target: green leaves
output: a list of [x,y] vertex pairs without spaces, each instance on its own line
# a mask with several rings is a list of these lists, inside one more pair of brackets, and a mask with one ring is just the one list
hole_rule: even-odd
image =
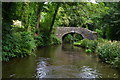
[[94,52],[90,49],[86,49],[85,52],[89,53]]
[[95,52],[97,45],[97,41],[85,39],[82,40],[74,43],[74,45],[79,45],[86,48],[86,50],[84,51],[89,52]]
[[39,35],[41,36],[36,36],[35,38],[36,46],[38,47],[42,47],[52,45],[56,45],[61,43],[61,41],[54,35],[53,34],[48,37],[47,35],[43,34]]
[[113,65],[117,68],[120,68],[119,65],[120,67],[120,61],[119,63],[120,57],[120,42],[118,41],[119,42],[115,41],[111,42],[112,41],[102,41],[102,43],[99,43],[97,48],[96,51],[96,52],[102,60]]
[[94,3],[86,3],[82,2],[80,3],[70,3],[62,4],[62,5],[59,9],[58,14],[56,20],[56,22],[54,26],[76,26],[74,27],[78,26],[82,27],[84,25],[91,23],[95,23],[99,20],[97,19],[100,18],[104,15],[107,14],[108,11],[106,10],[110,9],[103,4],[105,3],[92,4]]
[[105,34],[108,39],[115,40],[120,40],[120,32],[119,34],[120,28],[119,29],[120,23],[119,25],[120,21],[120,10],[119,6],[120,2],[116,3],[112,2],[114,3],[105,3],[107,7],[108,8],[109,8],[108,14],[103,16],[102,21],[101,20],[102,24],[106,25],[102,27],[106,27],[107,31],[106,29],[106,34]]
[[11,58],[16,57],[23,57],[27,55],[30,55],[33,49],[36,47],[35,44],[34,40],[30,32],[15,32],[17,33],[9,34],[5,35],[3,38],[3,43],[2,41],[3,46],[2,44],[3,48],[2,52],[3,51],[2,57],[3,61],[7,61]]
[[64,38],[63,36],[63,42],[66,43],[72,43],[74,39],[74,38],[71,34],[67,34],[67,36],[66,34]]
[[92,52],[96,52],[101,60],[105,62],[113,65],[114,67],[119,68],[120,68],[120,41],[110,41],[103,39],[99,39],[96,41],[94,41],[85,39],[74,43],[74,45],[80,46],[79,45],[86,48],[85,51],[85,52],[89,53]]

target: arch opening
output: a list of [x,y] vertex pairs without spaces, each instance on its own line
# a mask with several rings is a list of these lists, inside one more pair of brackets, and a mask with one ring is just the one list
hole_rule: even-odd
[[67,33],[62,36],[62,43],[75,43],[73,42],[79,41],[83,39],[84,39],[82,35],[78,33],[72,32],[68,33]]

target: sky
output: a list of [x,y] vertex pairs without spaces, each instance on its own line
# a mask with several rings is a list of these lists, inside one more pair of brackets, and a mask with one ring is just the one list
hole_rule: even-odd
[[90,0],[90,2],[97,4],[95,0]]

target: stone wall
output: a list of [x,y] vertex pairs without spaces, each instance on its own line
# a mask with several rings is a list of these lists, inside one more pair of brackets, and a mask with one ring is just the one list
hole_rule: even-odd
[[76,33],[82,35],[83,38],[85,39],[96,40],[97,38],[97,33],[88,29],[79,27],[58,27],[57,26],[56,31],[55,33],[57,37],[61,40],[62,40],[62,37],[67,34],[70,33]]

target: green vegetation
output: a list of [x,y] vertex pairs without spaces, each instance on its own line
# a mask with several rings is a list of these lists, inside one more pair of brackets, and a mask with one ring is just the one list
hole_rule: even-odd
[[59,26],[60,27],[81,27],[89,29],[98,33],[98,37],[103,39],[99,39],[95,41],[90,40],[86,40],[86,39],[82,40],[81,36],[75,34],[71,34],[71,33],[66,36],[64,36],[63,42],[72,43],[70,42],[75,42],[74,45],[79,45],[86,48],[85,52],[95,52],[99,55],[101,59],[105,60],[105,62],[113,64],[114,64],[117,68],[120,63],[119,64],[120,49],[119,45],[120,46],[119,42],[120,38],[120,2],[115,3],[115,2],[112,3],[100,2],[97,4],[92,3],[88,2],[82,2],[76,3],[78,2],[67,3],[61,2],[63,3],[47,2],[3,2],[2,5],[2,34],[3,38],[2,39],[2,47],[3,54],[2,59],[3,61],[7,61],[11,58],[16,57],[22,57],[33,54],[32,53],[32,51],[34,51],[36,47],[41,47],[59,44],[61,43],[59,39],[55,36],[55,28]]
[[3,38],[2,39],[2,47],[3,45],[2,52],[3,50],[2,57],[2,61],[7,61],[11,58],[16,57],[24,57],[32,54],[32,51],[34,51],[36,47],[42,47],[46,46],[59,44],[61,43],[59,39],[54,35],[52,31],[54,22],[54,19],[51,18],[55,17],[56,12],[53,10],[59,9],[57,8],[56,8],[58,4],[56,3],[50,3],[46,4],[42,3],[26,2],[9,2],[7,3],[3,3],[2,8],[3,19],[2,20],[3,22],[2,27],[3,25],[2,32],[3,30],[2,34]]
[[72,33],[70,34],[64,35],[63,38],[63,43],[72,43],[83,39],[83,37],[79,34]]
[[102,39],[94,40],[96,41],[90,40],[85,39],[74,43],[74,45],[79,46],[85,47],[87,49],[85,51],[88,53],[92,52],[96,52],[101,60],[105,62],[113,65],[114,67],[119,68],[120,68],[120,42],[118,41],[110,41]]
[[72,35],[70,34],[69,34],[66,36],[65,37],[63,40],[64,43],[73,43],[74,39]]
[[106,62],[114,65],[114,67],[120,68],[120,42],[116,41],[110,42],[112,41],[106,41],[108,42],[99,43],[97,48],[96,51],[96,52],[102,60]]
[[90,49],[86,49],[85,52],[90,53],[93,51]]
[[[22,32],[18,32],[14,33],[6,34],[3,32],[4,33],[3,40],[4,40],[2,44],[4,46],[2,47],[3,55],[2,56],[4,61],[8,61],[10,58],[15,57],[23,57],[29,55],[30,55],[30,53],[34,50],[35,46],[35,42],[30,32],[24,32],[26,31]],[[7,32],[6,30],[5,32]]]
[[[109,7],[105,6],[105,4],[103,3],[96,4],[83,2],[78,3],[72,2],[74,3],[65,3],[61,4],[60,8],[59,6],[58,16],[57,14],[55,25],[60,26],[65,26],[72,27],[70,26],[77,27],[88,27],[90,29],[94,29],[95,27],[95,25],[94,25],[98,20],[99,22],[98,18],[102,18],[100,17],[104,15],[108,12],[106,11],[109,10]],[[93,25],[94,27],[92,27]]]
[[90,40],[86,39],[76,42],[74,42],[74,45],[79,45],[77,46],[81,45],[79,46],[84,47],[86,48],[86,52],[94,52],[96,48],[97,44],[97,41]]
[[41,36],[36,36],[35,38],[35,42],[37,47],[43,47],[51,45],[56,45],[61,43],[61,41],[54,35],[52,35],[49,37],[43,34],[39,35]]

